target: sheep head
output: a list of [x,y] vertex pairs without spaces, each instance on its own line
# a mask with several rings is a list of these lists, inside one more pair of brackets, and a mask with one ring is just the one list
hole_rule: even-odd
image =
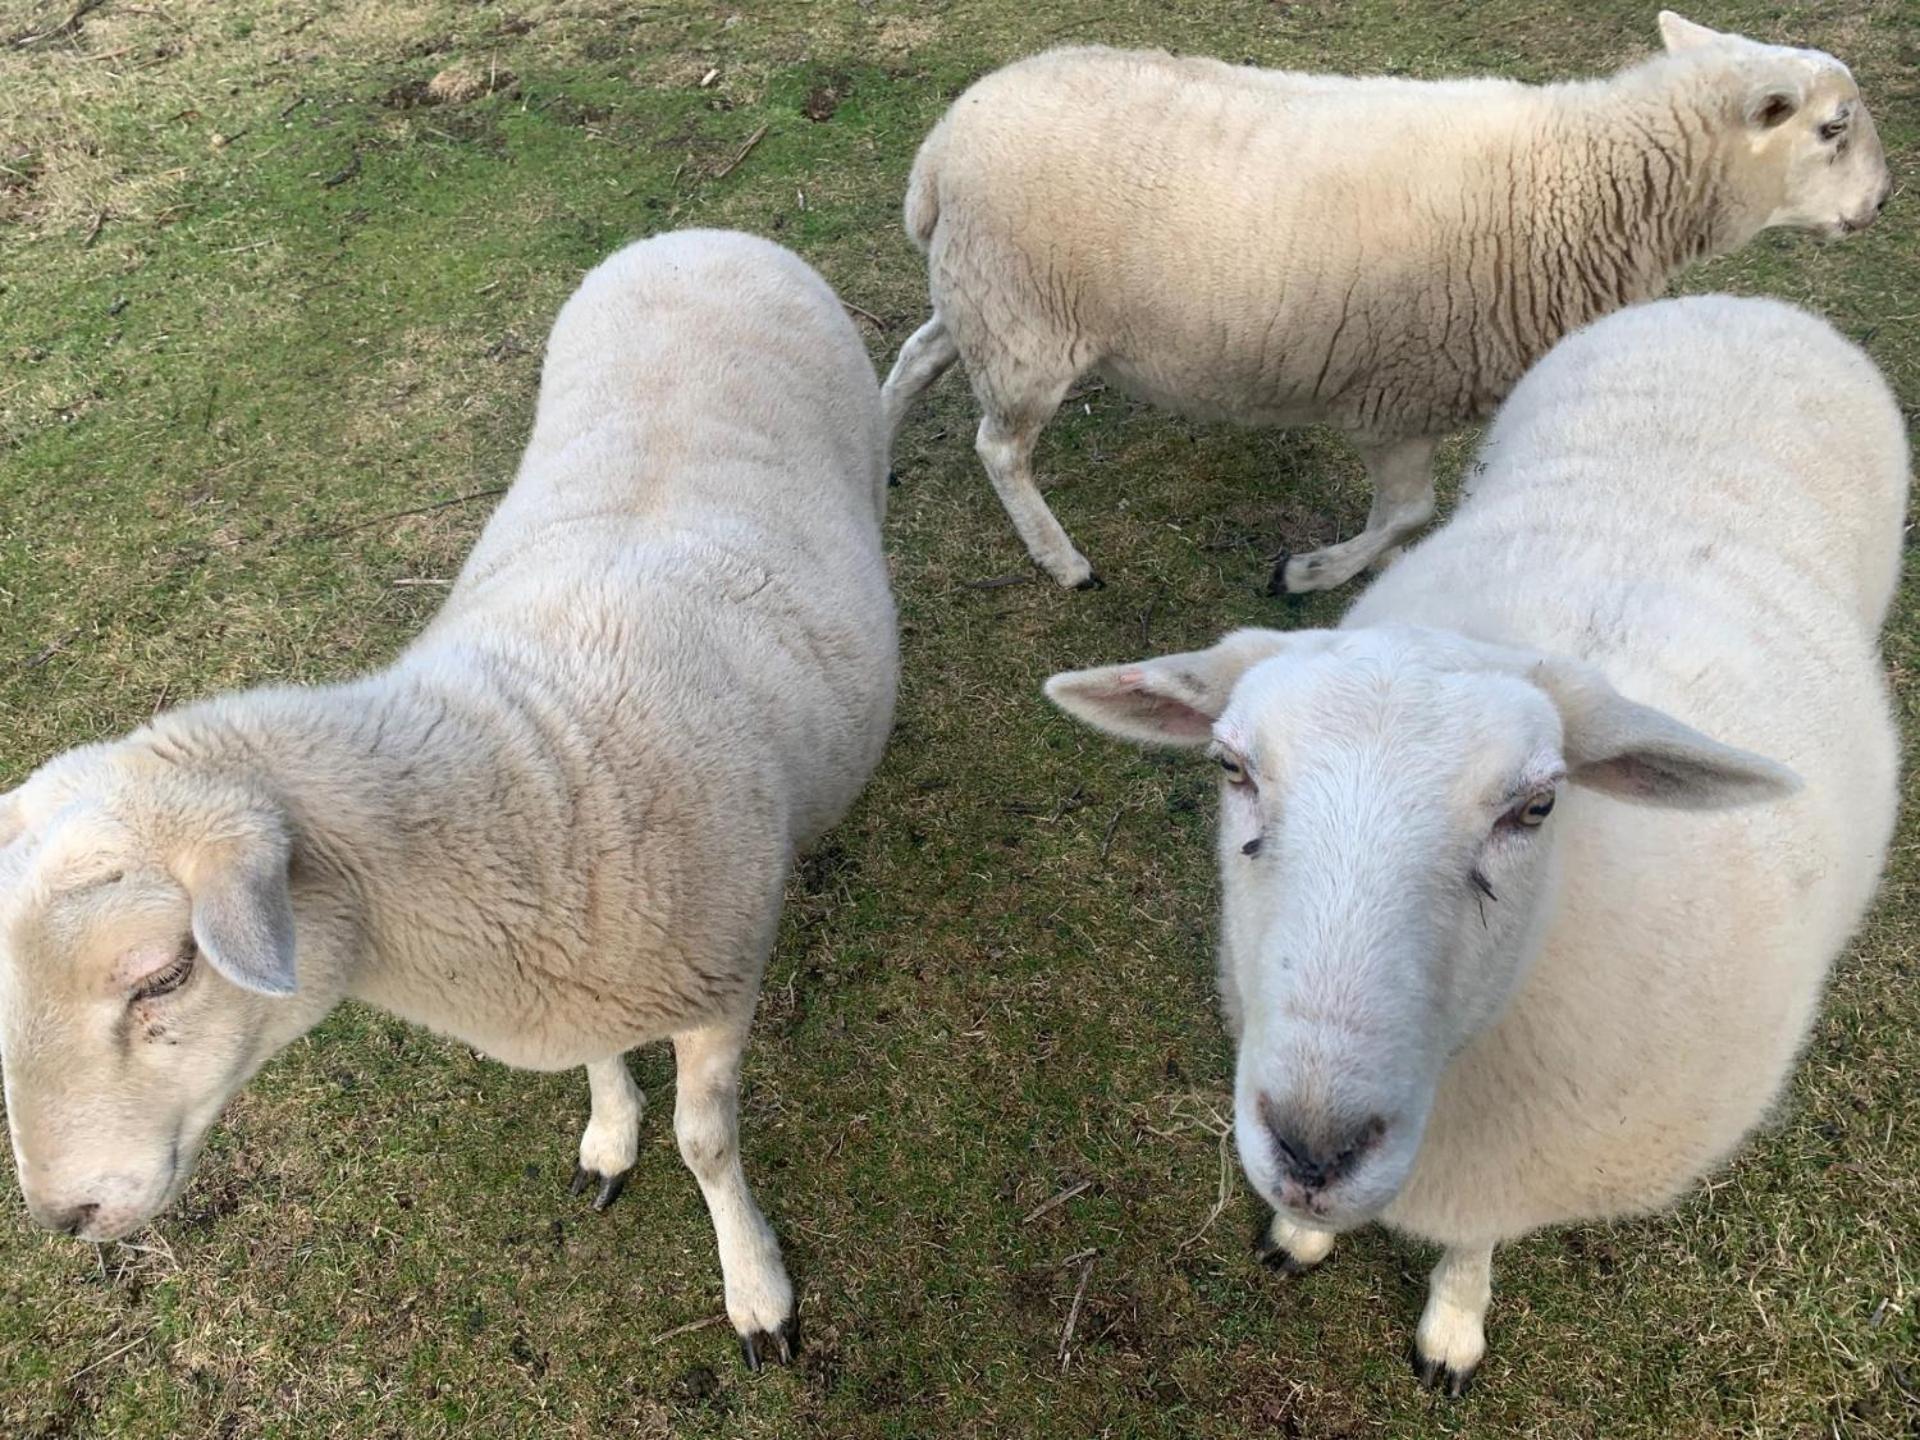
[[1095,727],[1139,741],[1205,748],[1222,768],[1218,850],[1222,878],[1221,983],[1238,1046],[1235,1132],[1246,1173],[1268,1201],[1318,1229],[1340,1230],[1377,1216],[1408,1178],[1446,1062],[1505,1009],[1554,914],[1559,830],[1583,823],[1573,786],[1645,804],[1708,810],[1779,796],[1798,782],[1774,762],[1717,743],[1659,712],[1623,698],[1590,666],[1414,627],[1387,626],[1347,631],[1238,631],[1210,650],[1052,677],[1045,691],[1062,708]]
[[187,1183],[204,1137],[225,1103],[273,1052],[316,1022],[339,996],[324,967],[303,963],[295,919],[288,820],[272,799],[240,784],[185,771],[133,741],[68,752],[0,800],[0,1059],[13,1147],[29,1211],[43,1226],[97,1241],[124,1235],[172,1202]]
[[1810,230],[1832,239],[1867,227],[1877,216],[1892,192],[1892,181],[1874,123],[1849,69],[1823,51],[1770,45],[1715,31],[1663,10],[1658,20],[1666,51],[1691,58],[1709,78],[1718,103],[1717,120],[1735,136],[1726,153],[1728,174],[1756,230],[1778,226]]

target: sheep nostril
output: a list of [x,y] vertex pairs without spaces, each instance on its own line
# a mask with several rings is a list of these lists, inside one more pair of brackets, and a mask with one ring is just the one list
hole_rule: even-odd
[[1269,1096],[1262,1094],[1258,1102],[1259,1115],[1273,1146],[1276,1161],[1286,1177],[1310,1193],[1322,1190],[1344,1176],[1376,1144],[1386,1128],[1384,1119],[1372,1115],[1361,1121],[1313,1127],[1313,1138],[1308,1138],[1308,1128],[1295,1123]]

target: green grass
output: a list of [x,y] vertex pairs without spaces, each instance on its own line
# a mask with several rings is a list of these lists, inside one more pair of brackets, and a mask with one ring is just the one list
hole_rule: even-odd
[[[723,1327],[668,1333],[719,1311],[713,1236],[670,1137],[671,1064],[658,1048],[636,1058],[652,1104],[629,1197],[600,1217],[564,1193],[586,1098],[579,1076],[523,1076],[353,1007],[288,1052],[234,1105],[182,1206],[130,1245],[98,1251],[35,1233],[14,1194],[0,1213],[0,1432],[10,1436],[827,1436],[1912,1435],[1920,1424],[1920,991],[1914,829],[1902,828],[1881,906],[1847,958],[1778,1122],[1670,1217],[1538,1236],[1501,1252],[1488,1367],[1472,1399],[1452,1406],[1420,1392],[1402,1361],[1431,1256],[1377,1231],[1354,1236],[1310,1282],[1281,1282],[1248,1256],[1258,1212],[1218,1134],[1230,1063],[1211,1002],[1211,783],[1190,765],[1091,740],[1043,706],[1036,685],[1052,669],[1189,644],[1276,614],[1256,593],[1265,551],[1353,532],[1367,503],[1354,458],[1329,436],[1191,426],[1094,390],[1050,428],[1040,458],[1062,519],[1112,583],[1099,594],[966,586],[1026,564],[972,456],[965,386],[947,380],[908,428],[889,527],[904,621],[905,678],[895,743],[865,802],[796,877],[747,1072],[745,1156],[801,1287],[809,1348],[795,1370],[747,1376]],[[923,316],[923,275],[898,225],[898,197],[918,138],[970,77],[1063,39],[1161,44],[1275,65],[1539,78],[1609,67],[1651,44],[1654,6],[1128,0],[698,4],[109,0],[65,36],[0,52],[0,778],[219,686],[339,677],[390,655],[431,611],[448,576],[485,518],[486,501],[381,519],[506,480],[529,419],[545,326],[584,270],[623,240],[689,223],[746,227],[799,248],[862,310],[882,365]],[[1920,218],[1904,194],[1877,228],[1840,247],[1774,237],[1686,277],[1685,288],[1776,292],[1821,309],[1871,349],[1911,408],[1920,394]],[[1895,4],[1729,1],[1700,19],[1832,49],[1854,65],[1901,175],[1920,158],[1920,24]],[[1920,619],[1910,584],[1887,640],[1911,737]],[[494,91],[457,104],[407,106],[410,88],[458,64]],[[12,0],[0,42],[57,26],[74,0]],[[1097,1250],[1065,1366],[1060,1339],[1089,1249]],[[1279,623],[1329,622],[1347,597],[1319,597]],[[1089,1188],[1028,1223],[1035,1206],[1083,1180]]]

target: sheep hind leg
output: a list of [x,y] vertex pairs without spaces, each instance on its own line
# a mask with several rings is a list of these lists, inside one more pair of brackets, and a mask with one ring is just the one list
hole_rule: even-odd
[[590,1119],[583,1132],[570,1190],[577,1197],[598,1186],[591,1208],[602,1212],[619,1198],[637,1158],[638,1128],[645,1109],[644,1095],[632,1080],[622,1054],[590,1063],[586,1068],[590,1091]]
[[1422,1384],[1431,1389],[1441,1389],[1454,1398],[1465,1395],[1486,1352],[1484,1320],[1491,1298],[1491,1245],[1448,1246],[1430,1277],[1428,1298],[1413,1341],[1412,1364]]
[[1430,463],[1438,442],[1426,438],[1361,447],[1361,454],[1374,490],[1367,525],[1360,536],[1302,555],[1278,554],[1268,585],[1269,595],[1293,594],[1330,589],[1346,582],[1374,563],[1386,559],[1397,546],[1430,520],[1436,508]]
[[709,1025],[674,1037],[677,1073],[675,1132],[682,1158],[699,1183],[715,1229],[724,1282],[727,1315],[739,1337],[744,1361],[750,1370],[758,1370],[763,1362],[790,1363],[798,1347],[797,1307],[778,1241],[746,1185],[738,1148],[738,1075],[747,1032],[747,1022]]
[[1318,1266],[1333,1249],[1336,1236],[1331,1232],[1304,1227],[1276,1211],[1267,1227],[1256,1240],[1255,1256],[1261,1263],[1286,1275],[1303,1274]]
[[897,440],[899,432],[914,401],[952,366],[960,353],[938,311],[904,343],[883,387],[881,397],[890,453]]
[[1033,561],[1063,587],[1082,590],[1101,588],[1103,583],[1053,515],[1038,487],[1032,471],[1032,455],[1039,436],[1071,383],[1071,376],[1053,388],[1050,398],[1010,410],[988,403],[976,438],[976,451],[1007,513]]

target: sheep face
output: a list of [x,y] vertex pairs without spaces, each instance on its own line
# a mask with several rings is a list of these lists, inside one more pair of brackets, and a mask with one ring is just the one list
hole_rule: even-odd
[[124,1235],[170,1204],[186,1185],[203,1139],[223,1105],[273,1052],[314,1023],[331,1003],[306,989],[295,995],[286,839],[280,822],[255,798],[142,767],[121,753],[100,749],[73,753],[49,765],[0,802],[0,1055],[14,1155],[29,1211],[42,1226],[96,1241]]
[[1661,17],[1663,39],[1669,52],[1699,51],[1704,59],[1727,66],[1729,121],[1745,138],[1729,159],[1736,188],[1743,194],[1757,228],[1790,227],[1836,238],[1863,229],[1875,219],[1891,194],[1892,182],[1875,126],[1848,67],[1822,51],[1768,45],[1711,30],[1664,11]]
[[1810,230],[1828,238],[1838,238],[1870,226],[1891,194],[1892,182],[1874,123],[1848,71],[1831,57],[1817,56],[1810,75],[1796,83],[1765,89],[1749,101],[1752,159],[1765,181],[1772,203],[1764,225]]
[[1522,980],[1555,910],[1557,833],[1572,806],[1557,804],[1565,785],[1584,785],[1645,803],[1702,808],[1759,799],[1791,788],[1791,776],[1766,760],[1721,746],[1664,715],[1622,698],[1590,667],[1408,626],[1326,632],[1238,632],[1210,651],[1054,677],[1047,693],[1079,718],[1130,738],[1203,747],[1220,766],[1221,975],[1224,1004],[1239,1041],[1234,1109],[1242,1165],[1264,1198],[1317,1230],[1341,1230],[1376,1216],[1399,1192],[1414,1164],[1446,1063],[1500,1015]]

